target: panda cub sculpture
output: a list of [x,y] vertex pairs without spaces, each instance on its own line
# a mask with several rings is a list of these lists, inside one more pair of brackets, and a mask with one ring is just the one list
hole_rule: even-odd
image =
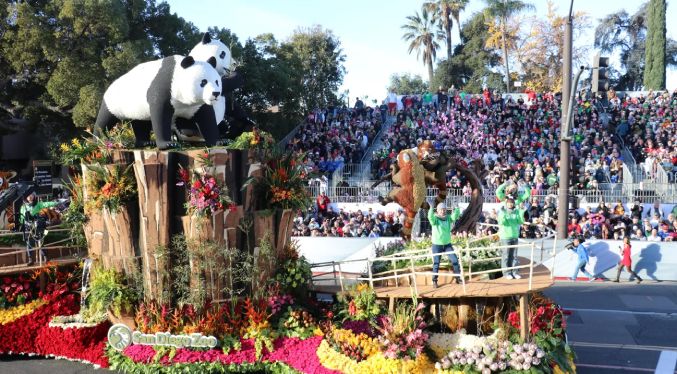
[[[197,61],[191,56],[184,57],[176,55],[140,64],[114,81],[105,92],[96,122],[96,134],[109,130],[116,123],[122,120],[131,120],[136,139],[136,146],[144,146],[150,141],[150,133],[144,124],[150,121],[152,129],[155,134],[157,147],[162,150],[178,146],[171,141],[172,127],[177,118],[200,118],[199,112],[201,108],[212,106],[216,103],[222,92],[221,77],[216,69],[218,65],[216,58],[212,57],[205,61]],[[218,137],[215,120],[197,120],[198,127],[203,134],[210,134],[212,143]]]

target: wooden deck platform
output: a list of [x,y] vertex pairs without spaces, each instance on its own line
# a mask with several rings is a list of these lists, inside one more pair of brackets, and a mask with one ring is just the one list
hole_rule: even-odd
[[[509,279],[501,278],[492,280],[474,279],[466,282],[466,293],[461,284],[440,284],[439,288],[435,289],[430,285],[418,285],[418,299],[442,299],[466,297],[502,297],[544,290],[553,285],[549,269],[543,265],[536,265],[533,270],[532,289],[529,290],[528,270],[524,269],[520,273],[523,279]],[[374,289],[378,298],[404,298],[408,299],[412,297],[413,286],[375,286]],[[340,285],[317,285],[310,288],[314,292],[335,294],[341,290]],[[440,283],[444,278],[440,277]]]
[[[418,297],[426,299],[470,297],[501,297],[513,295],[524,294],[530,292],[543,290],[553,285],[553,280],[550,279],[550,271],[543,265],[539,265],[534,268],[532,283],[532,289],[529,291],[529,285],[528,272],[521,272],[522,279],[509,279],[501,278],[493,280],[484,280],[476,279],[466,282],[466,290],[465,294],[461,284],[440,284],[439,288],[435,289],[430,285],[426,285],[418,286]],[[374,287],[378,298],[411,298],[412,294],[412,287],[408,286],[404,287]]]
[[[37,263],[32,264],[34,265],[28,266],[25,264],[14,265],[10,266],[6,266],[0,267],[0,275],[7,275],[21,273],[31,272],[37,270],[41,268]],[[77,258],[71,257],[66,258],[60,258],[48,260],[50,264],[54,264],[57,266],[65,266],[78,263],[82,260]],[[42,267],[45,267],[44,263]]]

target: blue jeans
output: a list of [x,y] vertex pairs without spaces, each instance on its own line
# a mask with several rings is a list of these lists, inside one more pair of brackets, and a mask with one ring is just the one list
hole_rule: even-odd
[[[451,244],[444,245],[440,245],[432,244],[432,250],[433,254],[453,251],[453,248]],[[452,265],[454,273],[460,274],[460,269],[458,259],[455,253],[448,253],[447,256]],[[433,273],[435,273],[432,278],[433,282],[437,282],[438,278],[437,274],[439,270],[441,255],[433,256]]]
[[[509,248],[507,249],[502,249],[501,256],[501,267],[505,268],[517,266],[517,255],[516,257],[517,248]],[[518,241],[517,237],[512,239],[501,239],[501,245],[504,246],[517,245]],[[503,270],[503,276],[506,276],[519,273],[516,269],[512,269],[508,270]]]
[[587,261],[580,259],[582,260],[579,260],[574,272],[572,279],[576,281],[579,271],[588,276],[589,278],[593,278],[593,275],[588,272],[585,268],[586,264],[587,266]]

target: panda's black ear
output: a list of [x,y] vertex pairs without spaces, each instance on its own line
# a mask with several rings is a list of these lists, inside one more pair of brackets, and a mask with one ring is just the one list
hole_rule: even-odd
[[181,67],[185,69],[193,65],[195,62],[194,58],[191,56],[186,56],[181,62]]
[[207,32],[205,32],[202,39],[202,43],[205,44],[209,44],[211,41],[211,35]]
[[213,67],[216,68],[216,64],[217,62],[215,57],[213,56],[211,57],[206,61]]

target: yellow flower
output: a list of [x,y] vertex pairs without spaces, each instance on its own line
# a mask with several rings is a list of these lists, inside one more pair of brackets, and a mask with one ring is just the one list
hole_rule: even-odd
[[0,326],[14,321],[22,317],[33,313],[35,310],[44,305],[48,303],[42,299],[38,299],[23,305],[13,307],[8,309],[0,310]]
[[60,146],[61,151],[65,152],[69,152],[70,150],[70,148],[68,144],[64,143],[63,142]]
[[82,146],[79,140],[80,139],[74,138],[73,138],[71,142],[74,147],[81,148]]
[[366,283],[360,283],[357,287],[356,289],[358,293],[361,293],[367,291],[369,287],[368,286]]

